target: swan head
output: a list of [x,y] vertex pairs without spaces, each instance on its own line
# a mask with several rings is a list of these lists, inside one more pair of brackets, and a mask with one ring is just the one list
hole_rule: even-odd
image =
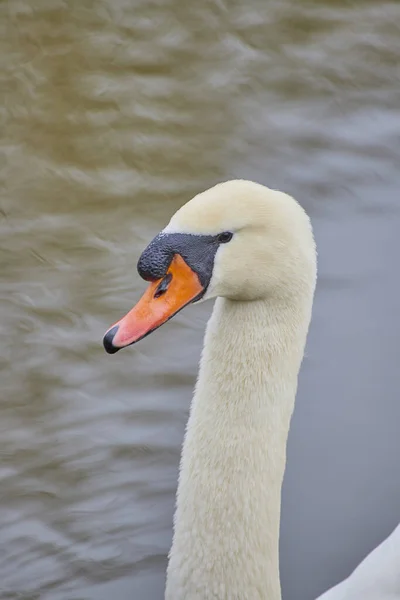
[[286,194],[249,181],[238,180],[222,183],[196,196],[175,213],[168,224],[152,241],[140,256],[137,267],[141,277],[150,283],[145,293],[133,309],[106,332],[103,342],[107,353],[113,353],[140,340],[172,317],[188,304],[219,296],[235,301],[251,301],[263,299],[280,300],[287,303],[290,299],[312,298],[316,276],[316,250],[310,222],[305,212],[295,200]]

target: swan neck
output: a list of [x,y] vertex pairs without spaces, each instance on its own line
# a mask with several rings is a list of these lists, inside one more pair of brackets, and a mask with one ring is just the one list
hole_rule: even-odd
[[213,597],[223,600],[242,600],[246,598],[265,600],[280,600],[279,555],[279,536],[281,493],[286,457],[286,443],[311,311],[311,302],[291,304],[286,301],[279,305],[267,301],[235,302],[218,298],[207,327],[199,374],[188,422],[182,454],[173,540],[168,568],[166,595],[167,600],[203,600]]

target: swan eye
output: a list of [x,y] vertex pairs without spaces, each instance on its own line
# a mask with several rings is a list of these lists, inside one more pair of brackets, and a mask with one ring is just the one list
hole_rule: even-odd
[[229,242],[232,238],[233,237],[233,233],[228,231],[227,232],[223,232],[218,235],[217,238],[218,242],[221,243],[225,243]]

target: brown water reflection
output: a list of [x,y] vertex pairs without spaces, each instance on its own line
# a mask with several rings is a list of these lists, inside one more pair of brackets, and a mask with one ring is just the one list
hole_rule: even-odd
[[0,18],[5,27],[1,42],[3,147],[1,215],[2,387],[0,410],[0,598],[54,600],[161,599],[181,442],[209,305],[192,308],[140,345],[110,359],[100,346],[104,329],[130,307],[143,288],[134,268],[138,253],[176,208],[195,193],[222,179],[249,177],[294,194],[312,214],[320,253],[320,277],[313,322],[290,439],[283,503],[282,568],[284,600],[309,600],[347,574],[400,520],[400,489],[398,470],[400,408],[398,358],[400,288],[398,278],[400,207],[398,198],[400,113],[399,106],[400,8],[397,2],[293,2],[164,2],[17,0],[0,3]]

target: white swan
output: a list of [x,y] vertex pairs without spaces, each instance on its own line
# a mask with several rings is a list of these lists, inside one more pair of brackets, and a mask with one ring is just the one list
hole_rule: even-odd
[[[177,211],[166,228],[151,243],[139,258],[138,269],[141,276],[151,282],[140,302],[105,334],[104,343],[106,350],[112,353],[143,338],[191,302],[217,297],[213,312],[208,323],[198,378],[183,446],[172,544],[167,573],[166,600],[281,600],[278,556],[281,495],[286,456],[286,443],[296,392],[298,375],[309,325],[316,279],[316,252],[310,221],[301,206],[288,195],[249,181],[231,181],[219,185],[197,196]],[[326,596],[326,600],[341,599],[346,596]]]
[[400,600],[400,524],[388,537],[366,557],[348,578],[320,596],[318,600]]

